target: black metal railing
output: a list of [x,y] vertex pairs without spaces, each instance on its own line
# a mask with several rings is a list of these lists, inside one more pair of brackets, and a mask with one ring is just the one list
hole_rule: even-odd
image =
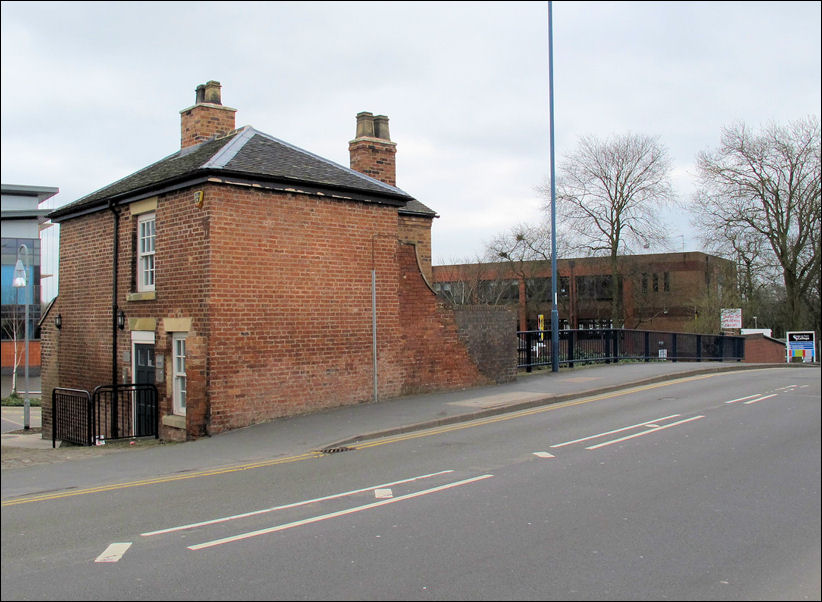
[[159,437],[159,416],[157,404],[157,390],[154,384],[137,384],[104,385],[96,387],[91,395],[94,408],[95,437],[97,441],[150,436]]
[[55,388],[52,392],[52,439],[53,447],[56,447],[56,440],[66,441],[79,445],[92,445],[93,437],[93,409],[89,391],[63,388]]
[[[744,337],[719,335],[617,329],[560,330],[558,334],[558,364],[570,367],[592,363],[614,363],[622,361],[742,361],[744,357]],[[518,368],[530,371],[533,367],[552,365],[552,334],[550,330],[518,331]]]
[[142,437],[159,437],[158,393],[155,384],[120,384],[115,387],[111,385],[98,386],[92,393],[84,390],[55,388],[52,394],[53,419],[52,428],[53,447],[58,440],[89,446],[103,443],[107,440]]

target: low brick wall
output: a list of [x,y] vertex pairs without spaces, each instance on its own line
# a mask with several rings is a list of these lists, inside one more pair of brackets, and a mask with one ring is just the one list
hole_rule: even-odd
[[745,335],[745,352],[744,363],[786,363],[786,346],[784,342],[768,337],[760,333]]

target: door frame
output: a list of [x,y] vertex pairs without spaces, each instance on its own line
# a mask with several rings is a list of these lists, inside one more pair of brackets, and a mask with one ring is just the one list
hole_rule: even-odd
[[[132,382],[136,384],[137,364],[137,345],[148,345],[155,347],[156,342],[155,336],[155,332],[153,331],[131,331],[131,366]],[[132,400],[132,423],[136,432],[138,422],[137,407],[137,401],[136,398]],[[156,381],[156,369],[157,371],[156,360],[157,354],[156,347],[154,351],[155,359],[155,363],[154,368]],[[149,384],[157,385],[154,382]]]

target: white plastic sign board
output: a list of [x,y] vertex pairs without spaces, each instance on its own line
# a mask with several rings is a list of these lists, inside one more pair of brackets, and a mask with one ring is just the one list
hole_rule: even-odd
[[793,361],[813,362],[816,361],[816,344],[814,331],[795,331],[786,333],[786,361],[789,363]]
[[721,309],[721,329],[742,329],[742,312],[741,308],[735,308],[733,309]]

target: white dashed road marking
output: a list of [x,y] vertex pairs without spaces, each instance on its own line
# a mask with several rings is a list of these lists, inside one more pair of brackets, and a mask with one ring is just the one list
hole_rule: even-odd
[[98,556],[95,560],[96,563],[115,563],[119,561],[132,544],[131,542],[125,542],[123,543],[113,543],[109,545],[103,553]]

